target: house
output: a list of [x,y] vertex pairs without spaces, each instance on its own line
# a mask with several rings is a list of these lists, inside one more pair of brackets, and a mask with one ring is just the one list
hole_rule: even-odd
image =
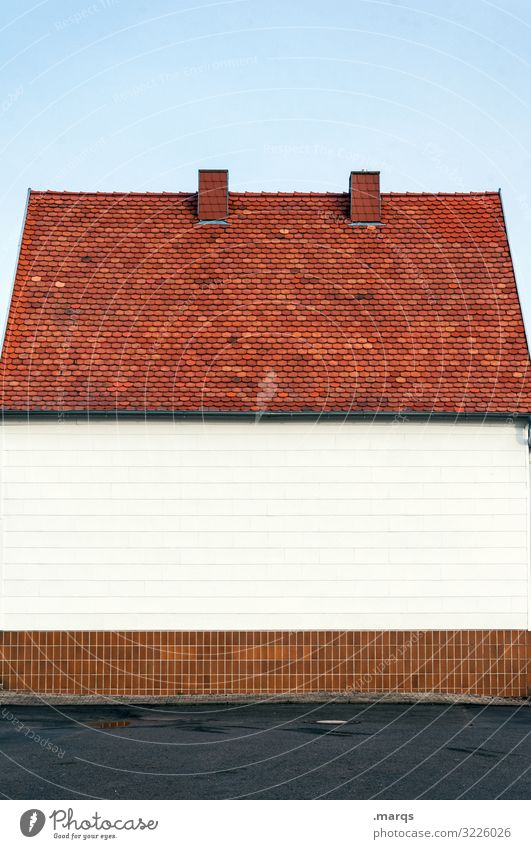
[[499,193],[380,193],[379,173],[353,171],[345,193],[229,192],[227,171],[200,171],[198,193],[111,193],[30,191],[2,356],[2,686],[44,692],[149,695],[357,691],[448,692],[513,696],[526,694],[526,650],[529,602],[529,356]]

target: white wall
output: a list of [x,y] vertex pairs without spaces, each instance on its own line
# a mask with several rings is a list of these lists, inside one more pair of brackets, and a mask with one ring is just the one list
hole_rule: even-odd
[[8,422],[2,427],[3,627],[7,629],[213,629],[526,628],[528,562],[528,454],[523,424],[274,422],[248,423],[210,422],[42,422]]

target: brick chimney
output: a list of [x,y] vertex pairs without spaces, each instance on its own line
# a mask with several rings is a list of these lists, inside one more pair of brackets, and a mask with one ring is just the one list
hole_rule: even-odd
[[349,189],[350,201],[350,215],[351,223],[361,225],[381,222],[380,183],[380,172],[364,171],[353,171],[350,175]]
[[199,170],[198,177],[197,211],[198,217],[200,222],[225,222],[228,215],[228,170],[206,170]]

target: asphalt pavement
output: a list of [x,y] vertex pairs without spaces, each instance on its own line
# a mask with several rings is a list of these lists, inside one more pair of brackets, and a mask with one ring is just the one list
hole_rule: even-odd
[[402,704],[382,703],[356,704],[330,703],[260,704],[140,705],[7,705],[0,707],[0,791],[4,798],[23,799],[413,799],[530,799],[531,709],[529,705]]

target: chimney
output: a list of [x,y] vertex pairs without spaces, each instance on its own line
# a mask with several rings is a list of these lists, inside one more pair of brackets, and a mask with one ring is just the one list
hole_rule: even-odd
[[228,214],[228,170],[206,170],[199,170],[198,177],[197,211],[198,217],[200,222],[225,222]]
[[362,225],[377,223],[381,222],[380,185],[380,172],[364,171],[353,171],[350,175],[349,187],[350,203],[350,215],[351,223]]

